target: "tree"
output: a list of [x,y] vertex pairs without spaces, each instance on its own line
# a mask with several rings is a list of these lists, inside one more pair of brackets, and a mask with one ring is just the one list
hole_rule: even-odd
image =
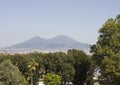
[[31,81],[31,85],[33,85],[33,77],[36,70],[37,65],[38,67],[38,63],[36,63],[34,59],[31,59],[31,61],[29,61],[28,66],[28,76],[29,74],[28,79],[29,80]]
[[70,82],[74,79],[73,78],[75,71],[72,65],[72,64],[74,60],[74,59],[69,56],[65,53],[61,52],[57,52],[53,53],[48,53],[44,58],[44,64],[46,73],[50,73],[51,72],[62,76],[62,83],[63,81],[65,85],[67,83],[65,82]]
[[42,64],[44,64],[43,59],[46,53],[42,53],[34,52],[32,53],[30,53],[25,56],[27,56],[34,59],[35,62],[38,63],[38,67],[37,65],[36,70],[33,76],[33,85],[36,85],[39,80],[44,73],[45,73],[44,69],[44,65]]
[[112,18],[108,19],[102,27],[101,29],[100,27],[99,34],[100,34],[98,38],[98,40],[96,44],[91,46],[91,51],[93,54],[93,59],[96,61],[96,65],[97,64],[100,71],[101,77],[100,75],[100,80],[103,85],[119,85],[120,81],[120,68],[119,70],[120,66],[119,64],[120,60],[119,62],[120,54],[120,16],[119,14],[116,18]]
[[103,83],[103,85],[119,85],[120,83],[120,54],[113,56],[111,56],[111,58],[106,57],[106,59],[105,57],[103,61],[102,62],[101,68],[102,66],[101,74],[103,75],[99,76],[101,77],[99,78],[103,80],[99,82]]
[[75,70],[71,64],[63,63],[61,70],[59,74],[62,76],[62,80],[63,84],[61,85],[66,85],[67,82],[72,82],[73,81],[74,73],[75,75]]
[[73,64],[74,70],[75,68],[75,73],[74,77],[73,82],[75,85],[84,85],[85,82],[87,78],[87,74],[90,68],[91,62],[90,64],[90,59],[83,51],[79,50],[72,49],[74,50],[69,50],[68,53],[69,56],[73,56],[74,60],[75,60]]
[[0,85],[28,85],[27,81],[26,80],[21,74],[16,66],[14,66],[8,59],[7,61],[3,61],[0,65]]
[[43,60],[44,62],[45,69],[46,73],[55,72],[53,73],[58,73],[61,68],[60,69],[61,66],[60,65],[61,63],[60,56],[56,56],[55,53],[50,53],[46,54],[46,55]]
[[56,74],[51,73],[47,73],[44,78],[44,81],[45,85],[60,85],[61,81],[61,76],[60,76]]
[[[30,57],[27,56],[22,54],[16,54],[14,55],[13,55],[9,58],[11,58],[11,62],[18,67],[19,71],[23,74],[21,75],[24,75],[27,80],[27,78],[28,74],[27,76],[28,68],[27,69],[28,64],[29,60],[30,62]],[[27,53],[27,55],[28,55],[28,54]]]

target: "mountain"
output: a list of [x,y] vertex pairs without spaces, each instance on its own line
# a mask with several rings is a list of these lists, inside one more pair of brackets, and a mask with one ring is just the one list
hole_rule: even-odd
[[90,44],[87,44],[79,42],[67,36],[63,35],[60,35],[53,38],[49,39],[44,39],[37,36],[23,42],[18,44],[12,45],[14,46],[6,47],[6,49],[32,49],[30,50],[36,49],[42,51],[65,51],[69,49],[74,49],[72,48],[76,49],[85,50],[89,50],[89,48]]
[[42,46],[46,43],[46,40],[37,36],[35,37],[34,37],[28,40],[18,44],[16,44],[12,46],[8,47],[9,48],[36,48],[36,49],[41,47]]
[[[60,49],[72,49],[72,48],[84,50],[85,49],[89,49],[90,44],[85,44],[77,41],[67,36],[63,35],[58,35],[60,36],[57,36],[53,38],[48,40],[49,43],[47,45],[48,47],[52,45],[54,48]],[[59,48],[57,48],[57,47],[58,47]]]

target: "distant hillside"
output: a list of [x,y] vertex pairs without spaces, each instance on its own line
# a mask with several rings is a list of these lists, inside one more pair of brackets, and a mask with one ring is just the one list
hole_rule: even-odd
[[13,45],[14,46],[7,47],[7,49],[15,48],[18,49],[23,49],[21,48],[30,49],[38,49],[44,51],[44,50],[47,51],[53,51],[57,50],[64,51],[62,50],[74,49],[72,48],[76,49],[85,50],[89,50],[89,48],[90,44],[87,44],[79,42],[67,36],[62,35],[58,35],[60,36],[57,36],[51,39],[44,39],[37,36],[30,39],[21,43]]

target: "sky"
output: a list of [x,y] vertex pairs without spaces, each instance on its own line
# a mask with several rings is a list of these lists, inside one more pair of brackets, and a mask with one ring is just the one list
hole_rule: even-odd
[[120,14],[120,0],[0,0],[0,47],[4,47],[12,45],[18,43],[22,42],[36,36],[39,36],[43,38],[48,39],[54,37],[58,35],[66,35],[80,42],[82,42],[92,44],[96,43],[98,35],[98,31],[102,26],[108,18],[115,18],[116,15]]

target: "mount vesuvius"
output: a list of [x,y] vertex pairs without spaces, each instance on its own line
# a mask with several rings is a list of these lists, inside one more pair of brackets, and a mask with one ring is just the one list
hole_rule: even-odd
[[89,50],[89,48],[90,44],[82,43],[75,40],[67,36],[63,35],[60,35],[53,38],[49,39],[44,39],[40,37],[37,36],[25,41],[21,43],[17,44],[7,47],[6,48],[6,49],[10,49],[14,48],[19,49],[24,49],[22,48],[27,49],[38,49],[42,51],[65,51],[69,49],[74,49],[85,50]]

